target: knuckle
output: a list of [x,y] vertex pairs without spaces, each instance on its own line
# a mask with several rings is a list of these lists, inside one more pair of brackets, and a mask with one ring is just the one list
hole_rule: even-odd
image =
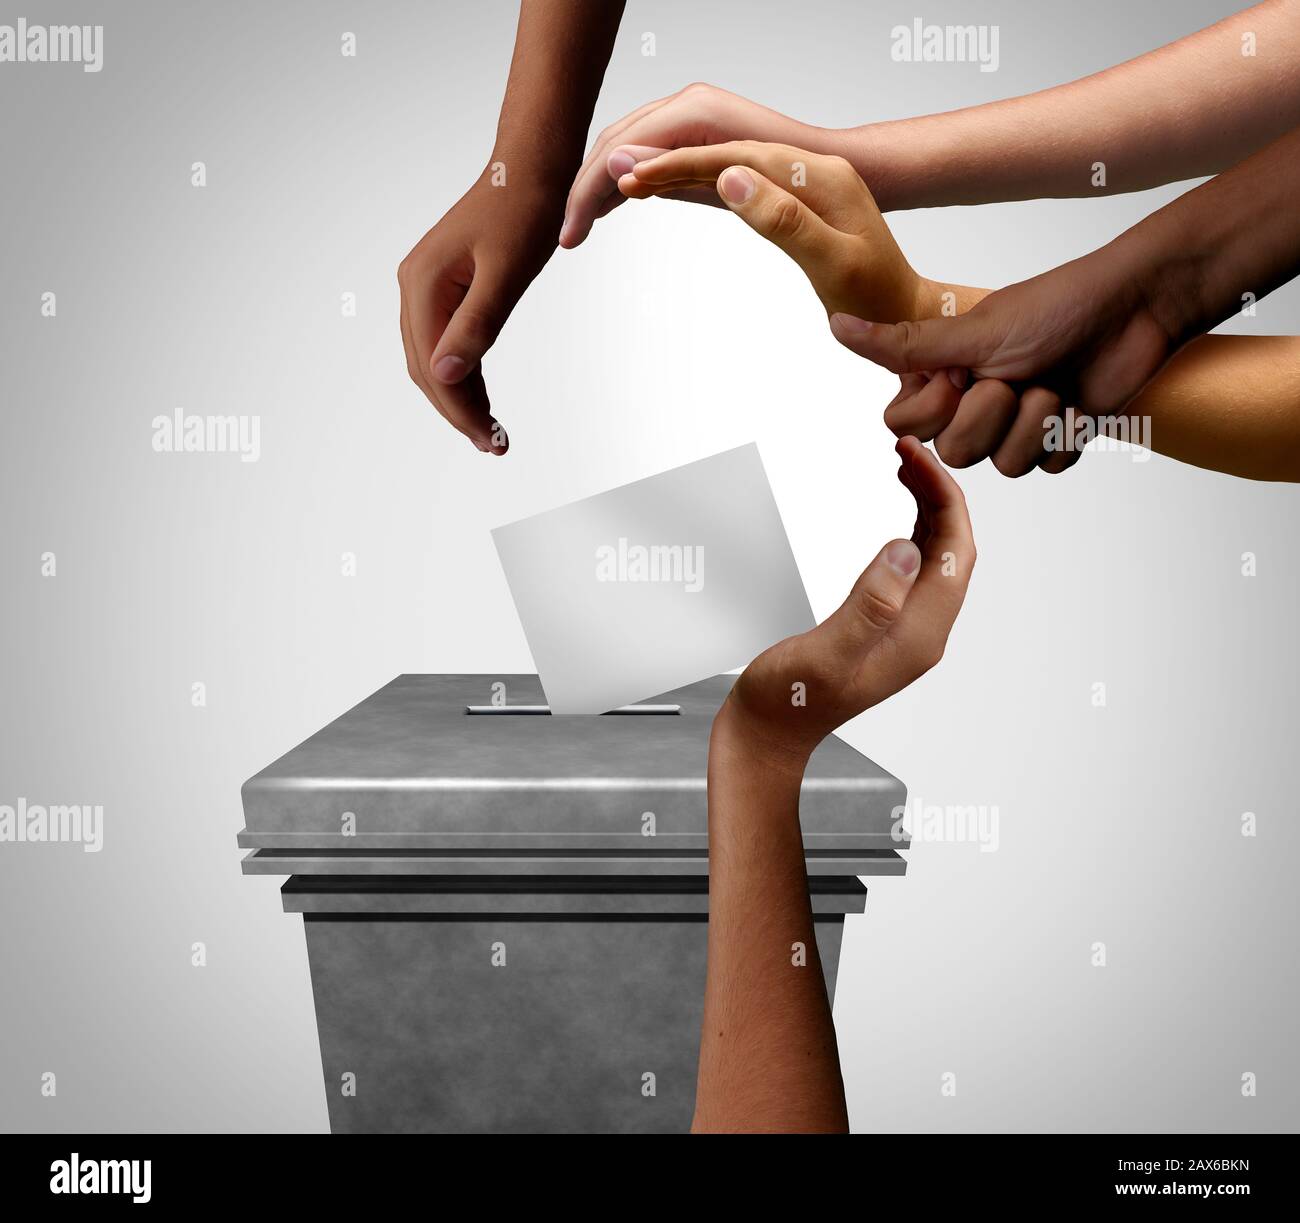
[[456,314],[456,320],[461,330],[472,337],[490,341],[499,331],[504,322],[497,309],[481,306],[463,307]]
[[1059,414],[1061,407],[1061,398],[1054,392],[1044,387],[1031,387],[1023,394],[1021,402],[1021,411],[1030,417],[1042,419]]
[[789,197],[782,197],[773,204],[770,214],[770,222],[772,231],[776,236],[787,239],[795,238],[803,226],[803,215],[797,201]]
[[852,180],[857,181],[859,176],[853,166],[845,157],[838,155],[832,155],[825,158],[825,165],[827,170],[839,179],[845,181]]
[[878,632],[884,632],[896,622],[902,610],[902,604],[900,600],[870,589],[859,590],[855,603],[857,613],[869,628]]
[[915,351],[920,339],[920,329],[916,322],[911,320],[904,320],[894,324],[894,333],[900,355],[906,363],[910,364],[911,357]]

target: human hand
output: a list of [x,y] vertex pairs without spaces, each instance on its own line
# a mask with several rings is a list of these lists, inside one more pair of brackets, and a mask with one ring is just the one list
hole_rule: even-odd
[[897,539],[886,545],[856,583],[844,605],[811,631],[781,641],[757,657],[741,674],[719,712],[715,733],[760,752],[769,763],[800,773],[817,744],[836,727],[910,684],[941,660],[951,628],[962,605],[977,554],[963,493],[934,456],[914,438],[903,438],[896,446],[901,459],[899,478],[917,501],[917,518],[911,541]]
[[[711,85],[696,82],[671,95],[645,104],[604,129],[597,137],[571,186],[559,245],[573,249],[587,237],[594,222],[623,202],[615,181],[637,162],[671,149],[745,139],[783,142],[830,153],[841,141],[840,133],[807,125],[771,109]],[[676,197],[717,205],[716,193],[711,189],[686,189]]]
[[401,326],[409,375],[440,413],[482,451],[500,455],[508,449],[508,437],[492,414],[480,363],[516,304],[555,248],[560,218],[559,194],[552,183],[509,180],[509,185],[493,186],[485,174],[414,247],[397,269],[401,295]]
[[789,145],[746,140],[673,150],[638,162],[617,182],[619,192],[627,198],[678,197],[711,192],[760,234],[789,254],[801,266],[828,312],[890,321],[935,317],[943,310],[946,292],[952,294],[952,309],[968,308],[970,290],[929,281],[915,272],[895,241],[869,189],[852,165],[842,157],[809,152]]
[[[953,318],[869,321],[843,313],[831,317],[832,332],[847,348],[903,376],[901,392],[886,411],[886,424],[897,433],[935,441],[940,456],[952,466],[968,466],[990,456],[999,472],[1019,477],[1039,466],[1052,473],[1065,470],[1079,458],[1083,444],[1098,431],[1097,419],[1112,416],[1132,401],[1172,354],[1175,342],[1148,301],[1141,265],[1114,244],[1032,279],[989,294],[968,312]],[[966,369],[978,378],[963,394]],[[924,372],[945,369],[955,371],[949,379]]]

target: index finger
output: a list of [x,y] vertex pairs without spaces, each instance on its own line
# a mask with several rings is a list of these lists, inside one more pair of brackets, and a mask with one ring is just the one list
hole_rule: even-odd
[[[732,165],[743,165],[756,170],[784,189],[797,194],[829,224],[846,232],[855,232],[869,192],[855,170],[841,158],[815,153],[785,144],[744,140],[721,144],[674,149],[647,160],[638,160],[630,171],[638,186],[647,193],[660,193],[675,183],[711,182]],[[625,195],[634,193],[621,185]]]

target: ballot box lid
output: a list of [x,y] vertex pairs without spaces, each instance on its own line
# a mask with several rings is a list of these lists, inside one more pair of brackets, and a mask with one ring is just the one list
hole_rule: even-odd
[[[678,705],[679,713],[567,716],[469,713],[469,708],[503,701],[507,709],[545,704],[538,676],[526,674],[401,675],[250,778],[241,789],[246,823],[239,843],[257,851],[295,851],[325,861],[350,853],[472,856],[477,863],[497,853],[560,854],[566,861],[616,850],[619,861],[687,851],[702,853],[707,845],[706,767],[711,721],[736,677],[722,674],[656,697],[648,704]],[[891,858],[904,843],[897,834],[897,812],[906,796],[903,783],[833,735],[812,756],[803,785],[799,812],[809,855],[836,858],[870,850]]]

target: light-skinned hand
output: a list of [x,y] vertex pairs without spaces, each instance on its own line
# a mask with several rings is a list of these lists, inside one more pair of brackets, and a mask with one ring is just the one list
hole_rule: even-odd
[[707,192],[794,259],[804,271],[829,314],[849,310],[891,320],[937,315],[945,288],[917,275],[897,245],[869,189],[849,162],[839,156],[818,154],[790,145],[746,140],[674,150],[640,161],[618,180],[618,190],[625,198],[678,197]]
[[[805,124],[764,106],[714,86],[697,82],[665,97],[646,103],[605,128],[596,138],[570,188],[559,245],[568,248],[577,247],[588,235],[594,222],[624,202],[615,184],[637,162],[671,149],[745,139],[786,142],[807,148],[828,150],[840,138],[831,131]],[[717,195],[710,189],[684,190],[678,197],[717,206]]]

